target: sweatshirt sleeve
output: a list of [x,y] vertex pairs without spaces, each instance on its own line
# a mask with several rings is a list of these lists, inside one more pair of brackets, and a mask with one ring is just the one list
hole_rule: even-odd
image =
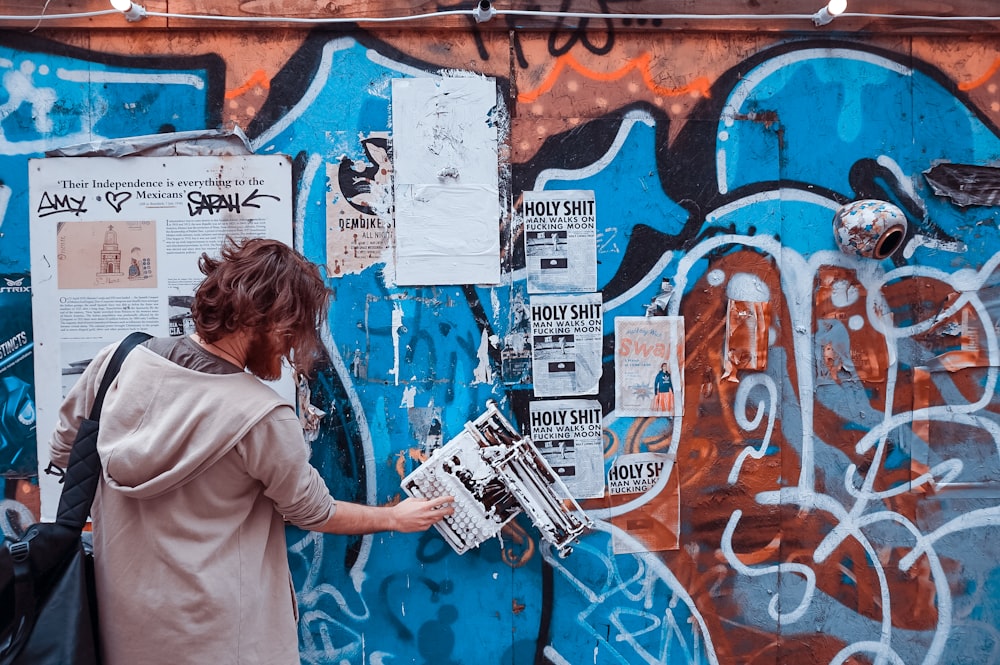
[[57,466],[65,469],[69,462],[70,453],[78,430],[83,419],[88,418],[102,377],[116,344],[112,344],[100,350],[74,384],[65,398],[59,410],[57,423],[49,441],[50,460]]
[[319,473],[309,462],[309,449],[303,437],[300,421],[290,406],[281,406],[257,423],[236,447],[246,465],[247,472],[263,484],[265,495],[274,502],[276,510],[290,523],[304,529],[316,529],[332,517],[336,509],[336,503]]

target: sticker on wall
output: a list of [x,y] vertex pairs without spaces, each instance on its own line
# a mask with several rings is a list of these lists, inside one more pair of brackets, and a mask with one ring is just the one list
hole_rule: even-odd
[[657,316],[653,317],[615,317],[615,411],[618,416],[649,417],[671,417],[683,414],[684,317]]
[[497,284],[500,278],[500,213],[498,145],[499,104],[495,79],[472,76],[450,76],[439,78],[393,79],[392,84],[392,109],[395,211],[396,215],[396,266],[395,281],[396,285]]
[[597,290],[596,249],[596,220],[594,191],[565,190],[561,191],[525,191],[520,212],[524,225],[524,245],[528,290],[532,293],[575,292],[593,292]]
[[656,453],[624,454],[615,459],[608,472],[608,488],[609,504],[613,514],[611,518],[613,550],[616,554],[679,549],[679,483],[667,455]]
[[344,155],[339,161],[327,165],[326,253],[328,275],[333,277],[360,272],[374,263],[389,263],[394,242],[392,191],[392,167],[389,155],[389,138],[386,132],[370,133],[361,139],[360,144],[365,156],[356,160]]
[[602,370],[601,354],[603,341],[602,294],[596,293],[583,295],[533,296],[530,300],[532,347],[532,366],[535,397],[549,397],[597,394]]
[[601,403],[595,400],[555,400],[551,401],[534,401],[530,403],[530,436],[536,447],[565,485],[573,498],[601,498],[604,494],[604,466],[602,412]]
[[770,290],[764,281],[757,276],[747,273],[736,273],[727,284],[727,311],[725,345],[723,356],[723,378],[733,382],[738,382],[738,370],[760,371],[766,369],[767,364],[771,313]]

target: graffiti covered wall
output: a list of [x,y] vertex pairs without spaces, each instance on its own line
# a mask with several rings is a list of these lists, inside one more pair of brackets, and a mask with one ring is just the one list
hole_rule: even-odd
[[[0,462],[9,478],[35,475],[32,386],[27,160],[55,147],[101,139],[240,124],[258,153],[292,157],[296,245],[325,270],[334,293],[326,338],[329,360],[312,386],[313,401],[325,411],[312,458],[338,497],[372,503],[399,499],[400,480],[493,400],[525,431],[537,397],[531,369],[515,361],[530,294],[523,208],[525,192],[587,192],[595,207],[596,288],[602,305],[598,388],[604,473],[626,454],[659,453],[662,479],[626,501],[609,492],[579,500],[595,524],[567,558],[557,556],[527,520],[518,518],[477,549],[458,557],[436,533],[348,538],[289,531],[290,558],[298,594],[302,663],[853,663],[1000,663],[1000,575],[994,542],[1000,522],[1000,421],[997,410],[1000,232],[995,221],[1000,107],[995,40],[660,33],[617,30],[468,31],[241,31],[143,35],[147,57],[129,56],[128,42],[95,32],[85,43],[80,34],[0,34],[0,368],[5,394]],[[496,79],[501,277],[498,285],[394,285],[392,246],[345,244],[338,218],[384,219],[394,123],[393,80]],[[652,314],[683,319],[671,415],[626,417],[616,410],[616,319]],[[883,259],[860,255],[837,243],[832,220],[845,203],[883,201],[901,211],[906,226]],[[665,516],[675,538],[661,549],[629,524]],[[4,534],[16,533],[27,516],[9,479]],[[441,138],[451,148],[475,150],[458,131]]]

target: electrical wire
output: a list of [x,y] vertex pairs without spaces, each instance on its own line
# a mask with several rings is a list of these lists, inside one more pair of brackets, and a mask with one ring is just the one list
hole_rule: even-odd
[[[496,9],[495,16],[505,16],[529,18],[559,18],[615,20],[707,21],[801,20],[812,21],[814,14],[635,14]],[[264,16],[237,16],[146,11],[145,16],[172,19],[258,23],[294,23],[311,24],[411,22],[450,16],[475,16],[475,9],[439,11],[403,16],[379,17],[296,17]],[[1000,16],[943,16],[865,13],[861,12],[853,13],[845,12],[836,18],[872,18],[896,20],[937,21],[1000,21]],[[123,13],[114,8],[89,12],[35,15],[0,15],[0,22],[67,20],[87,18]]]

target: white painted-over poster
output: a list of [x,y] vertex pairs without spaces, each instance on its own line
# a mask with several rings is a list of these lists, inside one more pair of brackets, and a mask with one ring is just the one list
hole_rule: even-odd
[[396,253],[395,280],[396,285],[497,284],[500,278],[500,217],[498,143],[499,106],[495,79],[474,76],[434,78],[393,79],[392,88],[393,159],[395,171]]

